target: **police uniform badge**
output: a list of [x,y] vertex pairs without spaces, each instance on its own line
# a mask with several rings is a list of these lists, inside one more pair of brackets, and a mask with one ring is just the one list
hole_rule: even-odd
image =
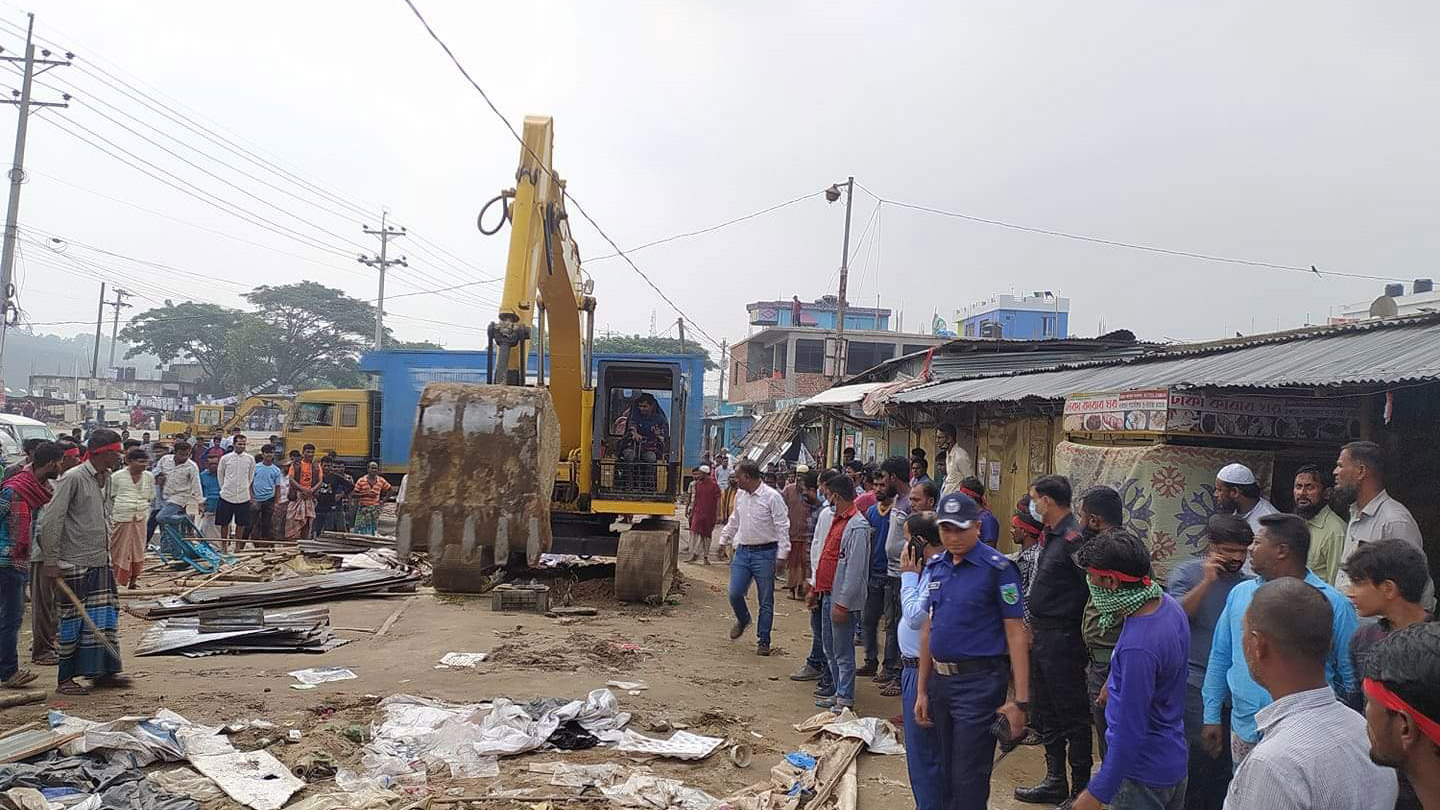
[[1006,604],[1013,605],[1017,604],[1019,600],[1019,588],[1017,584],[1011,583],[1001,584],[1000,593],[1002,599]]

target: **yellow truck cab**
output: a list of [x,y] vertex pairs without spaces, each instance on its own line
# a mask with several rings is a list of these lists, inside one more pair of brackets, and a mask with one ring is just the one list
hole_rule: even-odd
[[363,470],[370,460],[379,458],[380,417],[380,392],[363,389],[317,389],[299,392],[292,403],[284,434],[285,451],[302,450],[305,444],[314,444],[317,456],[322,456],[333,450],[348,470]]

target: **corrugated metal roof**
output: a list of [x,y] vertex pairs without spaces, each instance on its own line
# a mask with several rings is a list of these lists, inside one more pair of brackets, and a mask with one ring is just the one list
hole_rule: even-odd
[[885,385],[885,383],[863,383],[833,387],[810,398],[801,403],[802,406],[849,405],[860,402],[869,393]]
[[1177,347],[1161,355],[1107,362],[1071,363],[1058,370],[937,382],[896,395],[892,401],[903,404],[1061,399],[1072,393],[1110,391],[1167,386],[1269,388],[1374,385],[1440,379],[1440,313],[1278,333],[1239,340]]

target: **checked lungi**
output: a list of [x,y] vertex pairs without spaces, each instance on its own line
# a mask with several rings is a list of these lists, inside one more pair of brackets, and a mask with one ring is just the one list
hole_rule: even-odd
[[[62,594],[57,597],[58,626],[59,684],[78,676],[94,678],[121,672],[121,660],[110,652],[82,618],[79,608]],[[106,566],[71,571],[63,574],[63,581],[78,598],[92,622],[99,628],[111,645],[118,649],[118,621],[119,601],[112,569]]]

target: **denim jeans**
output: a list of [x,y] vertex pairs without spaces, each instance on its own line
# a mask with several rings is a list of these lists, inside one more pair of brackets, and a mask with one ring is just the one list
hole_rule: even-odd
[[885,617],[886,639],[884,651],[883,671],[895,679],[899,679],[902,668],[902,663],[898,640],[898,625],[901,612],[900,595],[901,577],[887,577],[885,587]]
[[25,585],[28,578],[26,569],[0,565],[0,680],[6,680],[15,675],[19,668],[18,637],[24,613],[24,597]]
[[808,665],[822,673],[822,682],[828,681],[828,667],[823,646],[823,625],[820,613],[822,609],[818,606],[810,611],[810,623],[812,635],[812,643],[810,653],[806,661]]
[[914,797],[916,810],[941,810],[943,803],[943,791],[945,783],[945,773],[941,757],[941,743],[933,727],[920,726],[914,717],[914,706],[918,683],[918,669],[912,665],[903,669],[901,683],[902,717],[904,732],[904,742],[910,786]]
[[1128,779],[1123,780],[1111,802],[1106,806],[1113,810],[1181,810],[1185,807],[1186,781],[1183,777],[1177,784],[1162,788],[1150,787]]
[[849,613],[844,621],[834,621],[832,614],[834,605],[830,594],[825,594],[821,601],[822,640],[827,663],[835,690],[836,706],[853,707],[855,691],[854,614]]
[[746,601],[751,581],[755,584],[758,606],[758,618],[756,632],[758,645],[770,646],[774,609],[774,592],[777,551],[773,548],[755,552],[747,545],[738,545],[730,569],[729,601],[735,616],[742,624],[748,624],[752,619]]
[[885,588],[883,578],[877,580],[872,573],[872,582],[867,588],[867,597],[862,624],[863,628],[864,662],[866,666],[876,666],[879,660],[879,625],[884,612],[885,602]]

